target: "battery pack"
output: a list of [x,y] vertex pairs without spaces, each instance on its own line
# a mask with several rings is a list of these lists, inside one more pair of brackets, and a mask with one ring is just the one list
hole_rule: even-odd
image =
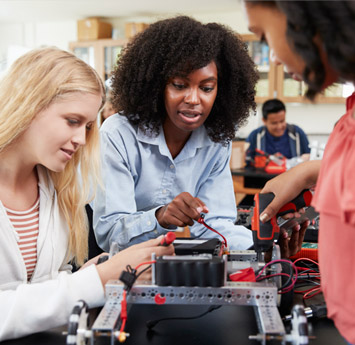
[[174,242],[175,255],[195,255],[202,254],[206,253],[219,256],[222,254],[223,250],[222,242],[216,238],[208,239],[200,238],[196,239],[192,238],[177,238]]
[[224,285],[224,267],[225,263],[222,257],[214,256],[210,254],[203,254],[199,255],[164,256],[156,258],[155,269],[155,281],[158,286],[178,286],[219,287]]

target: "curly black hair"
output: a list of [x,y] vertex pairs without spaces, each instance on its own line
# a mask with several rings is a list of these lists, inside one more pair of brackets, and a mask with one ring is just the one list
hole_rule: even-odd
[[319,49],[314,40],[315,36],[319,35],[330,65],[338,73],[341,80],[355,82],[355,47],[354,43],[355,33],[355,2],[351,1],[272,1],[260,1],[244,0],[248,3],[270,7],[274,6],[280,9],[287,16],[287,37],[295,52],[302,57],[306,65],[303,75],[304,79],[308,85],[308,89],[305,96],[312,100],[321,90],[326,77],[325,67],[322,61]]
[[136,36],[127,46],[120,57],[112,78],[113,105],[123,115],[127,117],[132,124],[137,124],[141,130],[152,135],[159,134],[159,127],[163,122],[166,116],[166,111],[164,103],[164,91],[169,79],[178,76],[186,76],[193,71],[201,68],[213,61],[216,63],[218,74],[218,90],[216,99],[210,114],[205,123],[208,135],[215,142],[225,144],[234,138],[237,128],[244,123],[250,113],[251,109],[255,111],[255,87],[258,77],[255,65],[248,54],[246,44],[232,31],[224,26],[215,23],[203,24],[187,16],[178,16],[151,24],[146,30]]

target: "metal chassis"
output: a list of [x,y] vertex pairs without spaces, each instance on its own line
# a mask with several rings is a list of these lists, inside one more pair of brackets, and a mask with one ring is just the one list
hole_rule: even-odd
[[[165,305],[174,304],[182,305],[186,304],[193,305],[220,305],[253,306],[257,324],[259,330],[258,339],[264,345],[265,345],[268,338],[276,338],[281,339],[283,345],[286,334],[285,328],[280,316],[277,306],[279,300],[277,290],[276,284],[264,282],[251,283],[243,282],[225,282],[225,286],[219,287],[190,287],[182,286],[178,287],[168,286],[159,286],[152,284],[134,285],[127,297],[127,304],[156,304],[156,299],[163,300]],[[115,344],[119,331],[118,327],[123,289],[123,284],[119,281],[109,281],[106,285],[106,303],[95,321],[90,332],[92,345],[94,344],[94,336],[100,336],[105,335],[111,338],[111,345]],[[244,257],[242,251],[233,254],[238,255],[238,261],[248,261],[255,262],[255,252],[246,251]]]

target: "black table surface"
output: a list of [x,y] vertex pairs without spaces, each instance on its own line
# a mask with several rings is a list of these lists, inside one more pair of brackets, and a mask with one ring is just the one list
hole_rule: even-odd
[[[156,345],[255,345],[262,344],[255,340],[249,340],[248,335],[256,335],[258,331],[253,307],[241,306],[223,306],[200,318],[192,320],[177,320],[163,321],[157,324],[152,331],[148,332],[146,326],[146,321],[169,317],[185,317],[198,315],[207,310],[209,306],[188,306],[170,305],[166,306],[144,305],[133,305],[129,312],[126,330],[130,335],[124,344],[131,345],[143,345],[147,344]],[[314,320],[309,319],[310,334],[317,338],[309,340],[310,345],[346,345],[345,341],[336,330],[332,321],[326,318]],[[3,345],[50,345],[65,345],[66,337],[61,333],[67,328],[59,328],[14,340],[2,342]],[[98,336],[95,340],[95,344],[102,345],[110,344],[110,339]],[[281,344],[276,339],[266,343],[270,345]]]

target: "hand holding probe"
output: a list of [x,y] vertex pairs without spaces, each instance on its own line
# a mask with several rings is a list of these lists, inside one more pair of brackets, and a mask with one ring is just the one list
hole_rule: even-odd
[[176,235],[175,233],[171,231],[164,235],[164,236],[158,246],[168,246],[176,239]]

